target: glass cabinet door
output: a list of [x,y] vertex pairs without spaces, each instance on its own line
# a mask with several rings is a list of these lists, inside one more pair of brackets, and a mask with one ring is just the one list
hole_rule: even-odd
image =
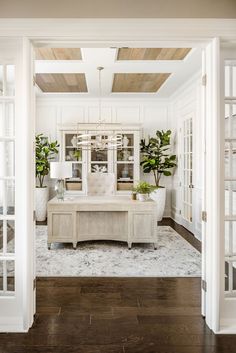
[[83,177],[83,152],[82,148],[79,148],[77,144],[78,140],[77,138],[77,134],[70,133],[66,133],[64,137],[64,149],[63,153],[64,153],[63,157],[64,161],[66,161],[72,164],[72,178],[70,178],[66,179],[66,190],[69,191],[82,191],[83,187],[82,183]]
[[[109,168],[110,152],[108,149],[103,150],[95,149],[90,149],[89,151],[90,157],[89,159],[90,163],[89,168],[89,172],[94,173],[98,172],[102,172],[105,173],[110,172]],[[91,139],[93,140],[97,140],[95,139],[99,137],[92,136]],[[104,138],[107,138],[107,136],[104,136]]]
[[130,133],[125,133],[123,134],[122,135],[122,148],[118,149],[116,152],[116,162],[117,184],[117,189],[118,191],[127,190],[132,190],[134,181],[134,149],[135,145],[134,140],[134,134]]

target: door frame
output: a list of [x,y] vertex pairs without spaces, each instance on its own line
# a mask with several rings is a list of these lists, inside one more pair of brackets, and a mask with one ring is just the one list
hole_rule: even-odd
[[[210,117],[205,128],[211,133],[206,145],[206,160],[210,162],[211,168],[206,167],[206,209],[208,216],[208,220],[205,226],[207,235],[205,271],[207,283],[206,304],[206,321],[209,327],[215,332],[220,332],[219,302],[220,298],[219,290],[220,286],[219,268],[220,258],[220,235],[219,230],[221,225],[220,220],[219,178],[220,168],[219,157],[220,153],[219,142],[220,113],[219,84],[219,37],[224,41],[236,40],[236,20],[205,19],[150,19],[0,19],[0,37],[22,37],[25,43],[26,55],[23,60],[25,70],[24,75],[28,85],[32,79],[30,71],[26,64],[32,65],[32,52],[30,55],[30,42],[44,44],[55,42],[55,46],[61,45],[72,46],[74,42],[81,46],[98,47],[106,46],[161,47],[179,47],[198,46],[205,48],[209,43],[209,49],[207,53],[208,63],[206,73],[209,74],[206,95],[209,99],[206,110]],[[34,277],[31,272],[26,270],[25,275],[26,286],[24,296],[24,304],[22,308],[25,319],[25,331],[31,326],[33,319],[33,297],[32,284]],[[32,265],[34,261],[34,241],[31,233],[32,227],[31,214],[27,215],[29,224],[23,237],[24,251],[28,265]],[[27,142],[33,149],[33,127],[29,121]],[[33,103],[32,98],[25,103],[25,110],[33,112]],[[29,190],[30,196],[26,201],[33,211],[32,198],[33,190]],[[35,177],[32,163],[31,178]]]
[[[0,51],[2,46],[5,48],[6,64],[13,58],[15,67],[15,114],[14,118],[15,132],[14,140],[15,144],[14,150],[15,180],[15,250],[13,258],[15,262],[14,280],[15,286],[14,295],[0,297],[0,332],[25,332],[33,322],[34,308],[34,293],[33,289],[34,269],[33,263],[34,259],[33,226],[34,193],[33,186],[34,179],[32,171],[33,161],[33,152],[34,148],[32,144],[33,128],[34,121],[31,109],[32,104],[31,89],[31,45],[29,39],[16,37],[6,38],[0,37]],[[10,52],[11,45],[13,54]],[[4,47],[4,40],[7,44]]]

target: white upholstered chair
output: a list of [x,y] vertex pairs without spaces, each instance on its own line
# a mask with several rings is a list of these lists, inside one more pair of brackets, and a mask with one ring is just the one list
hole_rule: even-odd
[[87,195],[90,196],[111,196],[115,194],[115,174],[111,173],[89,173],[87,177]]

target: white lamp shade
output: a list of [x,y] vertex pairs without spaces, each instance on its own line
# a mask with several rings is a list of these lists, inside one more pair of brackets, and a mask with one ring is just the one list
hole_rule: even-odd
[[54,179],[60,179],[71,178],[72,176],[72,164],[68,162],[51,162],[50,165],[50,177]]

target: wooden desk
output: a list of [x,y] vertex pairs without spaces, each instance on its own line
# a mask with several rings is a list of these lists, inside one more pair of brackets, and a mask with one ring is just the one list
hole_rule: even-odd
[[114,240],[127,242],[130,250],[133,243],[153,243],[155,249],[157,245],[157,235],[156,206],[155,202],[151,200],[144,202],[131,200],[128,196],[97,197],[91,196],[80,196],[82,197],[67,198],[63,201],[59,201],[55,198],[48,202],[48,248],[50,248],[52,242],[72,243],[75,249],[77,245],[77,242],[89,240]]

